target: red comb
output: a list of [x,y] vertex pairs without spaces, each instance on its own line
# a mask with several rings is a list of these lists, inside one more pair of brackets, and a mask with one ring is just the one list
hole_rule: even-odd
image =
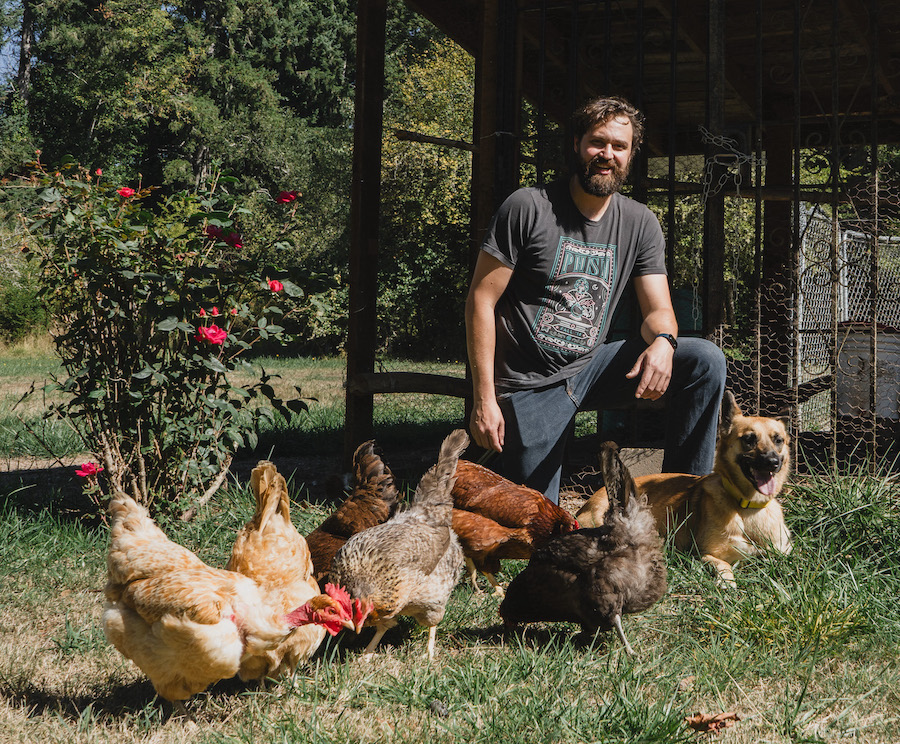
[[332,583],[327,583],[325,586],[325,593],[341,604],[348,613],[351,613],[351,599],[349,594],[346,589]]

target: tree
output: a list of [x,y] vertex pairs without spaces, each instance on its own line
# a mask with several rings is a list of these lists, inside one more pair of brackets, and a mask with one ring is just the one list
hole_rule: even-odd
[[262,188],[280,189],[293,176],[299,154],[293,146],[293,133],[307,125],[339,126],[348,124],[351,79],[348,74],[352,57],[352,14],[348,0],[323,3],[253,0],[185,1],[163,6],[142,0],[128,3],[114,0],[95,6],[72,0],[36,5],[36,34],[31,111],[33,127],[49,163],[70,155],[81,163],[97,165],[120,177],[140,172],[147,183],[197,186],[218,164],[239,175],[247,189]]
[[382,240],[383,254],[380,296],[385,343],[395,352],[418,356],[462,357],[464,353],[463,305],[468,281],[467,267],[471,154],[466,150],[419,142],[399,141],[392,132],[396,128],[447,140],[470,141],[472,129],[472,102],[474,94],[474,61],[463,49],[435,33],[422,44],[417,39],[406,55],[405,73],[386,105],[383,178],[382,182],[383,214]]

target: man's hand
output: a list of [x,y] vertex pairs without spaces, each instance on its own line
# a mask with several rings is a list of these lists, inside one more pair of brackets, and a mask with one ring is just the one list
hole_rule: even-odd
[[471,413],[470,426],[470,432],[476,444],[485,449],[501,452],[504,443],[505,429],[505,422],[500,408],[495,399],[491,399],[476,404]]
[[657,400],[665,393],[671,380],[674,351],[670,343],[663,338],[656,338],[638,358],[632,369],[626,374],[626,378],[632,379],[640,375],[635,397],[651,400]]

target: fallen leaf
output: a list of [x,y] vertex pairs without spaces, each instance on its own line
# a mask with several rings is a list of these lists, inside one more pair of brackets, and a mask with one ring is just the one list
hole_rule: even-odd
[[730,727],[736,722],[741,720],[739,714],[732,712],[726,712],[713,715],[698,713],[685,718],[686,724],[696,731],[701,732],[713,732],[717,733],[722,729]]

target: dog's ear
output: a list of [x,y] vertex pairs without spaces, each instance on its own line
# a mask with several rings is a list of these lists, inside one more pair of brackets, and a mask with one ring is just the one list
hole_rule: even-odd
[[784,406],[774,418],[779,421],[784,425],[786,431],[790,432],[792,422],[791,409],[789,406]]
[[733,425],[734,418],[742,414],[733,394],[728,388],[724,392],[720,410],[720,420],[719,431],[724,434],[730,431]]

